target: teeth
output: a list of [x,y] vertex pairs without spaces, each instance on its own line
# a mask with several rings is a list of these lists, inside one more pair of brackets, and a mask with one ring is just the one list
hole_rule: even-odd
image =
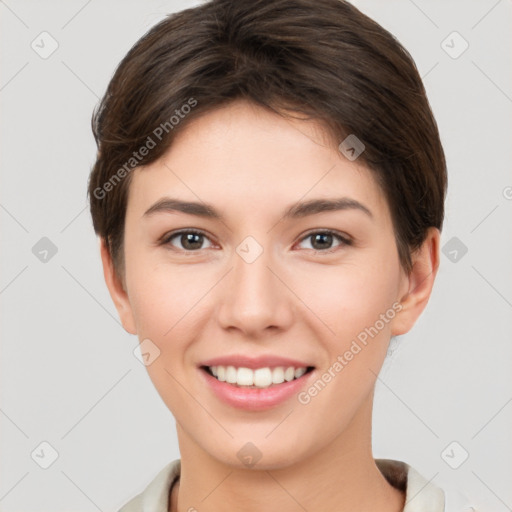
[[208,367],[211,372],[219,381],[242,386],[247,386],[261,388],[265,388],[276,384],[280,384],[284,382],[289,382],[300,377],[306,373],[307,367],[301,367],[297,368],[291,367],[278,367],[272,368],[266,367],[253,370],[245,367],[223,366],[218,366]]
[[255,375],[254,377],[254,372],[249,369],[241,367],[242,368],[238,368],[237,373],[236,383],[240,385],[252,386],[254,383]]
[[296,378],[300,378],[306,372],[306,368],[297,368],[296,370],[295,368],[294,377]]
[[277,367],[273,369],[272,374],[272,382],[275,384],[279,384],[283,382],[284,382],[284,368],[282,367]]
[[237,381],[237,371],[235,367],[233,366],[228,366],[226,369],[226,382],[228,383],[235,384]]
[[295,374],[295,370],[293,367],[289,367],[285,370],[284,374],[284,378],[286,381],[290,381],[294,379]]

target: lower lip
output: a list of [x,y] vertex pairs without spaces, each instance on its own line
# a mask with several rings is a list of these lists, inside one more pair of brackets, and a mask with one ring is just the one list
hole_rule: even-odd
[[256,388],[242,387],[222,382],[208,373],[205,369],[198,368],[203,378],[217,396],[221,400],[234,407],[241,409],[255,411],[268,409],[277,406],[284,402],[292,396],[297,394],[305,385],[315,370],[313,370],[296,379],[266,388]]

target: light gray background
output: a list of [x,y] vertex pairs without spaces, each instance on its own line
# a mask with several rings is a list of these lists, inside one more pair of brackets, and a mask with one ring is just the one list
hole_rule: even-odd
[[[65,2],[0,0],[2,62],[0,84],[2,150],[0,208],[2,251],[0,272],[1,330],[1,425],[0,509],[4,511],[114,511],[142,489],[166,463],[179,456],[173,420],[133,352],[138,340],[122,329],[103,280],[98,249],[86,203],[86,182],[96,151],[90,128],[91,111],[104,91],[116,65],[136,40],[167,13],[193,6],[194,2],[75,0]],[[445,147],[449,171],[449,191],[442,245],[457,237],[469,251],[454,262],[445,254],[429,307],[413,330],[398,341],[380,376],[376,393],[374,432],[374,456],[405,460],[438,485],[457,488],[491,511],[512,510],[511,422],[512,418],[511,359],[511,210],[512,4],[510,0],[453,1],[401,0],[392,1],[360,0],[353,3],[393,33],[411,53],[424,80]],[[45,60],[30,47],[43,30],[49,32],[60,47]],[[469,43],[469,48],[456,59],[447,54],[441,43],[455,30]],[[31,249],[43,237],[48,237],[59,251],[43,263]],[[40,467],[51,451],[39,444],[46,440],[58,453],[58,458],[47,470]],[[452,36],[446,43],[453,55],[464,43]],[[464,449],[470,456],[457,470],[450,467],[460,461]],[[443,451],[454,440],[458,445]]]

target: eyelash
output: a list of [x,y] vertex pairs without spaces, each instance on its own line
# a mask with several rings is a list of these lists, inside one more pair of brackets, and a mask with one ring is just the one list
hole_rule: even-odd
[[[329,254],[336,251],[341,246],[350,246],[353,244],[353,240],[346,236],[341,235],[339,232],[328,229],[316,230],[306,233],[299,241],[301,242],[317,234],[324,234],[331,235],[339,241],[340,245],[334,247],[326,250],[308,249],[313,251],[318,254]],[[171,245],[170,242],[174,238],[184,234],[190,234],[190,233],[203,236],[213,243],[205,232],[192,228],[188,228],[164,235],[161,240],[160,245]],[[176,250],[192,254],[200,252],[203,249],[191,250],[180,249],[172,247]]]

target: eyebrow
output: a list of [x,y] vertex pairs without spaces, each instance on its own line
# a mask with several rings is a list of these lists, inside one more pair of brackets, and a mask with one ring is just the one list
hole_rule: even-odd
[[[286,209],[282,217],[283,219],[298,218],[330,211],[353,210],[361,211],[371,218],[373,218],[373,214],[365,205],[354,199],[345,197],[330,199],[315,199],[295,204]],[[185,201],[169,197],[163,197],[155,203],[144,213],[143,217],[149,217],[158,213],[173,213],[180,212],[201,217],[223,221],[223,216],[213,206],[203,202]]]

